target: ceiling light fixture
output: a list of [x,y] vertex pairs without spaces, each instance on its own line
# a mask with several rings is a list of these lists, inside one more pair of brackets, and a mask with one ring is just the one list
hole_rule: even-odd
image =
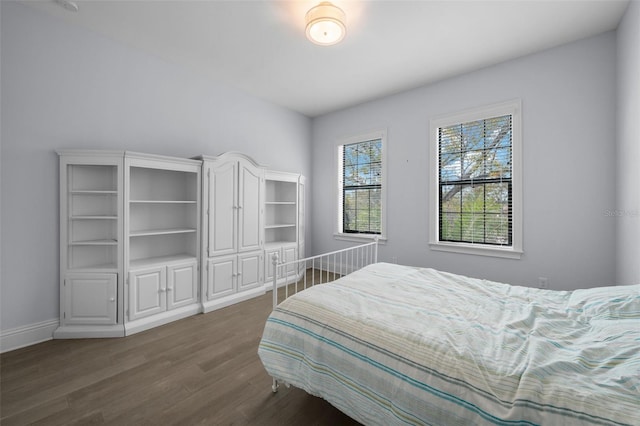
[[331,3],[327,1],[323,1],[308,11],[305,17],[306,23],[306,35],[309,40],[316,44],[326,46],[335,44],[341,41],[345,36],[346,32],[345,19],[345,15],[344,11]]
[[73,1],[69,0],[54,0],[55,2],[56,3],[65,9],[72,12],[78,12],[79,9],[77,3]]

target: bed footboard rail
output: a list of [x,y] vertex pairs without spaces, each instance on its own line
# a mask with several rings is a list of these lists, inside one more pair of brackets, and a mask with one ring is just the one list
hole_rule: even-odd
[[330,282],[370,264],[377,262],[378,252],[378,241],[376,237],[373,242],[366,243],[352,247],[288,262],[280,262],[278,254],[274,253],[271,259],[273,269],[273,306],[274,310],[281,301],[298,292],[315,285]]

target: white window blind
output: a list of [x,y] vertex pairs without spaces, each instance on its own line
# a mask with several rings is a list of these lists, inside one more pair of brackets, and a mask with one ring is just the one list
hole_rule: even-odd
[[342,145],[342,232],[346,233],[381,234],[382,202],[382,138],[355,143]]
[[512,246],[512,115],[504,115],[485,119],[461,123],[439,128],[438,135],[439,157],[439,240],[444,241],[508,246]]
[[432,250],[519,259],[523,252],[522,211],[522,110],[521,101],[517,99],[432,118],[430,124],[429,176],[430,180],[429,213],[429,245]]

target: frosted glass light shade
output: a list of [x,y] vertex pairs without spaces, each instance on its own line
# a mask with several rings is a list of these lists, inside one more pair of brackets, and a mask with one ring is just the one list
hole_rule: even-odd
[[329,2],[321,2],[316,6],[309,10],[306,15],[306,35],[309,40],[318,45],[332,45],[341,41],[346,36],[345,16],[344,12],[339,8]]

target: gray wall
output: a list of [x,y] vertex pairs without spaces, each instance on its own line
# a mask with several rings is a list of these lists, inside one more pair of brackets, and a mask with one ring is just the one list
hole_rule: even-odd
[[[616,33],[610,32],[556,48],[314,119],[312,127],[312,153],[313,157],[312,190],[314,210],[312,219],[313,231],[312,250],[316,253],[349,245],[334,240],[334,148],[335,140],[382,128],[388,129],[388,243],[380,249],[381,260],[390,261],[395,257],[399,263],[431,267],[477,277],[536,287],[538,277],[548,277],[551,289],[567,289],[615,284],[615,222],[604,213],[615,205],[616,63]],[[431,251],[428,247],[428,124],[432,117],[514,98],[521,98],[523,130],[524,254],[520,261]]]
[[1,223],[2,232],[1,307],[1,329],[5,330],[58,318],[59,234],[58,167],[56,148],[82,148],[127,150],[188,157],[200,154],[216,155],[230,150],[241,151],[273,169],[310,174],[310,118],[262,101],[229,87],[206,80],[183,69],[80,28],[76,28],[17,3],[3,1],[1,5],[2,78]]
[[640,283],[640,139],[638,135],[640,120],[640,1],[631,1],[617,32],[618,49],[617,100],[617,142],[617,180],[616,215],[611,218],[617,224],[617,239],[616,254],[617,260],[616,281],[620,284],[631,284]]

